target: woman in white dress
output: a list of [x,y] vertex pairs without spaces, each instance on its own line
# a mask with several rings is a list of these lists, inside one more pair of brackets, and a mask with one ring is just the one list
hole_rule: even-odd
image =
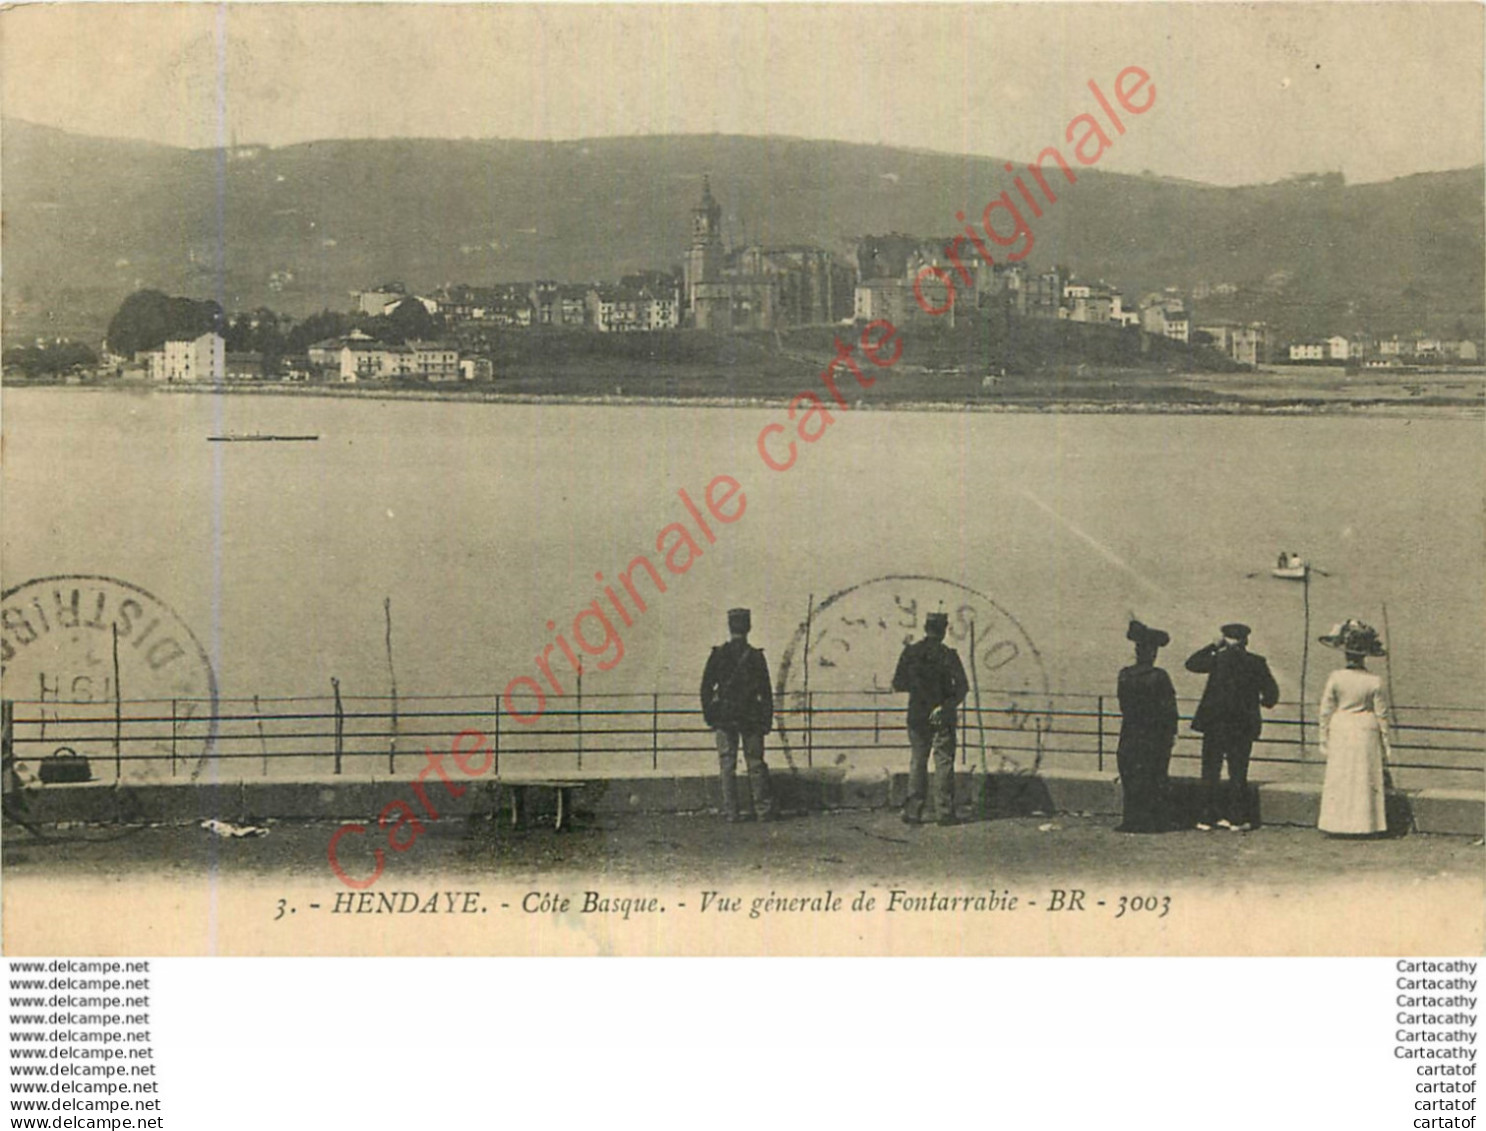
[[1322,694],[1319,712],[1321,744],[1326,766],[1318,828],[1330,835],[1374,835],[1386,832],[1385,801],[1385,766],[1389,753],[1389,707],[1380,677],[1366,670],[1365,661],[1370,656],[1380,657],[1386,653],[1375,629],[1357,620],[1345,621],[1319,640],[1346,653],[1346,667],[1331,672]]

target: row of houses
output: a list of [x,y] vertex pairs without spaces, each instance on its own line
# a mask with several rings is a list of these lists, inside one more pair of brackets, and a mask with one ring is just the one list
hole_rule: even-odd
[[1194,341],[1198,344],[1206,344],[1240,363],[1254,367],[1270,360],[1271,340],[1268,326],[1262,322],[1245,323],[1226,321],[1211,321],[1198,327]]
[[457,381],[461,378],[459,350],[447,342],[414,340],[399,344],[381,343],[362,333],[354,332],[345,338],[315,343],[307,350],[310,367],[322,373],[334,371],[342,382],[415,378],[437,382]]
[[409,294],[401,283],[384,284],[372,290],[352,292],[353,310],[361,314],[389,314],[404,301],[417,301],[431,314],[442,316],[446,329],[481,328],[522,329],[533,327],[584,328],[613,333],[671,330],[680,326],[680,285],[675,276],[662,272],[642,272],[612,284],[593,283],[565,284],[549,280],[481,286],[449,283],[427,296]]
[[1145,332],[1191,345],[1207,346],[1244,365],[1255,367],[1271,360],[1272,341],[1269,328],[1265,322],[1216,319],[1195,320],[1180,292],[1173,287],[1161,292],[1148,294],[1141,299],[1139,306],[1139,324]]
[[863,237],[856,246],[857,275],[852,314],[859,322],[884,318],[898,325],[944,318],[951,321],[960,314],[994,306],[1023,317],[1072,319],[1076,321],[1128,323],[1122,296],[1102,283],[1078,282],[1064,266],[1032,271],[1025,262],[990,263],[970,248],[960,249],[952,259],[945,251],[954,242],[895,234]]
[[[490,380],[494,369],[488,358],[462,356],[457,346],[447,342],[415,340],[400,344],[379,343],[360,331],[344,337],[316,343],[308,348],[306,356],[283,358],[280,376],[291,381],[327,380],[348,383],[364,381],[407,379],[443,382]],[[155,350],[144,353],[124,367],[126,376],[142,376],[158,382],[207,383],[260,380],[270,377],[261,354],[226,351],[224,338],[213,330],[199,335],[172,337]]]
[[806,245],[770,247],[755,243],[729,249],[724,245],[722,211],[704,178],[701,202],[692,211],[692,238],[680,271],[648,270],[625,276],[616,283],[565,283],[549,280],[488,286],[447,285],[426,296],[412,295],[402,283],[387,283],[351,294],[355,312],[374,315],[389,314],[400,302],[416,299],[431,313],[443,315],[446,330],[549,327],[582,328],[604,333],[656,332],[688,327],[726,332],[841,322],[852,319],[855,272],[827,249]]
[[1411,339],[1394,336],[1384,339],[1373,339],[1335,335],[1323,340],[1294,343],[1287,347],[1288,360],[1299,363],[1360,364],[1381,367],[1404,363],[1431,364],[1455,361],[1476,362],[1482,358],[1477,342],[1468,339],[1454,340],[1417,336]]
[[[1258,321],[1196,320],[1186,295],[1174,287],[1146,295],[1132,309],[1120,291],[1104,282],[1079,279],[1063,266],[1035,270],[1023,262],[994,262],[961,235],[933,240],[897,233],[857,240],[854,264],[821,247],[747,244],[729,249],[724,238],[723,210],[703,177],[701,198],[691,211],[691,239],[679,271],[642,271],[615,284],[539,281],[488,286],[446,285],[427,296],[412,294],[397,281],[353,293],[354,310],[369,315],[389,314],[402,302],[415,301],[444,319],[445,329],[563,327],[611,333],[650,332],[688,327],[726,332],[884,319],[900,326],[991,308],[1019,316],[1131,329],[1186,344],[1213,348],[1244,365],[1255,366],[1286,357],[1291,361],[1356,363],[1364,358],[1475,361],[1479,355],[1476,343],[1396,339],[1371,343],[1336,337],[1275,350],[1268,325]],[[1191,299],[1227,299],[1239,293],[1236,283],[1201,281],[1192,288]],[[357,372],[424,364],[399,357],[374,360],[368,357],[356,359]]]
[[1035,271],[1022,262],[989,264],[967,249],[960,252],[958,262],[948,261],[943,250],[949,242],[893,235],[863,239],[858,248],[858,268],[864,279],[856,287],[855,317],[863,322],[883,317],[898,326],[935,315],[932,311],[942,306],[947,317],[962,309],[982,309],[995,304],[1019,316],[1134,329],[1182,343],[1207,345],[1243,364],[1255,366],[1269,360],[1270,334],[1265,323],[1215,320],[1195,325],[1184,298],[1172,290],[1144,296],[1136,309],[1128,308],[1123,293],[1103,281],[1079,280],[1064,266]]
[[312,374],[331,376],[344,383],[405,379],[422,380],[437,383],[490,380],[493,376],[493,366],[487,358],[462,355],[456,344],[440,340],[412,340],[398,344],[381,343],[357,330],[346,336],[314,343],[307,349],[307,361]]
[[430,316],[439,313],[439,304],[435,300],[410,293],[402,282],[387,282],[367,290],[352,291],[353,309],[355,313],[375,317],[388,315],[404,301],[411,300],[421,304]]
[[[388,314],[402,302],[416,300],[431,313],[443,315],[446,329],[555,327],[586,328],[602,332],[645,332],[686,327],[727,332],[886,319],[898,325],[993,305],[1019,316],[1135,328],[1186,343],[1192,336],[1191,320],[1181,301],[1163,293],[1131,310],[1118,290],[1101,281],[1077,280],[1063,266],[1034,271],[1024,262],[994,263],[961,236],[933,240],[897,233],[858,239],[853,262],[812,245],[767,246],[753,243],[728,248],[724,235],[723,211],[704,176],[698,203],[691,209],[689,245],[679,272],[647,271],[622,278],[617,285],[561,283],[549,280],[488,286],[447,285],[428,295],[412,295],[401,282],[352,293],[354,309],[361,314]],[[1213,335],[1237,357],[1255,364],[1264,351],[1254,342],[1268,337],[1250,327],[1234,327]],[[1234,288],[1225,283],[1211,288],[1210,293],[1226,293]]]
[[[678,285],[661,278],[643,282],[622,282],[616,285],[596,285],[588,289],[585,298],[589,323],[596,331],[610,333],[647,332],[677,329],[680,325],[680,294]],[[539,304],[538,311],[539,317],[543,308]]]

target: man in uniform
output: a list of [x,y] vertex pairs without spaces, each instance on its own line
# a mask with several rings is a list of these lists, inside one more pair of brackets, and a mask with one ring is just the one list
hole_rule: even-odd
[[[774,816],[773,796],[764,755],[764,736],[772,730],[773,699],[768,666],[762,651],[748,644],[752,613],[746,608],[733,608],[726,613],[730,640],[712,649],[704,670],[700,692],[702,710],[708,726],[713,727],[718,751],[724,817],[729,823],[745,820],[771,820]],[[749,804],[740,810],[736,779],[737,753],[741,744],[750,782]]]
[[[1220,638],[1191,655],[1185,665],[1188,671],[1209,676],[1191,725],[1202,736],[1202,814],[1196,828],[1209,832],[1213,826],[1246,832],[1253,826],[1248,809],[1247,775],[1252,745],[1262,730],[1260,708],[1274,708],[1280,694],[1264,658],[1246,650],[1251,628],[1238,622],[1222,625]],[[1218,806],[1223,761],[1228,763],[1230,795],[1226,808]]]
[[968,682],[958,653],[944,643],[948,622],[947,613],[937,612],[925,616],[925,638],[903,648],[893,680],[893,690],[908,693],[907,726],[911,750],[908,796],[901,815],[905,824],[921,824],[928,791],[927,766],[932,751],[935,770],[934,808],[938,825],[957,824],[954,802],[954,766],[956,709],[968,693]]

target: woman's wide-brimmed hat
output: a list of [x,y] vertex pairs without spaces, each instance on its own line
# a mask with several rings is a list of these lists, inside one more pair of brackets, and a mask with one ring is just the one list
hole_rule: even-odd
[[1170,642],[1169,634],[1162,630],[1150,627],[1137,620],[1130,620],[1127,632],[1127,639],[1137,644],[1153,645],[1158,648],[1166,647]]
[[1386,656],[1386,650],[1375,628],[1359,620],[1352,618],[1334,626],[1330,633],[1320,636],[1319,641],[1324,645],[1343,650],[1348,653],[1379,657]]

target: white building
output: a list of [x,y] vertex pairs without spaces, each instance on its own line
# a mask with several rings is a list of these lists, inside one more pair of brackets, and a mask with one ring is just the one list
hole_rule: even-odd
[[900,279],[892,278],[877,278],[863,281],[854,288],[854,319],[858,322],[887,321],[896,326],[903,326],[918,309],[910,284]]
[[462,357],[459,361],[459,369],[461,378],[466,381],[491,381],[494,375],[493,364],[487,357]]
[[1268,359],[1269,349],[1269,335],[1267,325],[1261,322],[1235,328],[1229,348],[1229,354],[1236,361],[1257,368],[1260,363]]
[[1260,322],[1244,324],[1235,322],[1221,321],[1199,327],[1199,331],[1212,337],[1214,347],[1240,363],[1255,367],[1267,358],[1269,342],[1267,324]]
[[459,379],[460,375],[458,348],[448,343],[439,341],[414,341],[407,342],[407,347],[412,353],[412,375],[432,381],[451,381]]
[[347,340],[343,343],[339,356],[339,376],[343,383],[398,378],[415,378],[434,382],[459,380],[462,375],[457,347],[442,342],[415,341],[399,345],[389,345],[367,340]]
[[308,345],[306,353],[310,366],[321,370],[339,367],[342,350],[346,344],[372,344],[375,340],[361,330],[353,330],[344,337],[327,339]]
[[1142,304],[1141,315],[1141,326],[1147,333],[1186,343],[1190,339],[1190,319],[1180,298],[1156,295],[1148,297]]
[[1123,306],[1123,295],[1116,290],[1111,297],[1110,321],[1122,327],[1139,327],[1141,323],[1141,317],[1138,311],[1125,310]]
[[385,313],[389,307],[407,296],[406,288],[400,283],[387,283],[369,290],[351,292],[355,310],[359,313],[374,316],[379,316]]
[[152,380],[171,382],[185,382],[196,381],[219,382],[225,379],[226,373],[225,339],[212,330],[195,337],[183,336],[168,339],[159,350],[152,351],[148,356],[149,375]]
[[1060,306],[1059,317],[1065,317],[1070,321],[1099,324],[1106,324],[1114,320],[1115,296],[1113,290],[1102,284],[1092,284],[1070,281],[1064,285],[1063,293],[1064,303]]
[[1325,360],[1327,347],[1325,343],[1299,343],[1290,345],[1288,353],[1290,361],[1320,361]]
[[401,283],[387,283],[370,290],[351,292],[355,310],[359,313],[374,316],[389,314],[392,308],[408,298],[412,298],[421,304],[430,315],[438,314],[440,307],[439,302],[433,298],[410,294]]
[[639,331],[645,328],[640,309],[646,303],[639,291],[625,287],[610,285],[601,285],[590,289],[589,298],[593,326],[600,332],[611,333]]
[[1346,361],[1351,357],[1351,346],[1348,339],[1339,335],[1326,338],[1325,343],[1328,359]]
[[648,305],[645,309],[647,328],[651,330],[673,329],[679,327],[679,297],[673,292],[666,294],[651,294]]
[[646,332],[673,329],[680,325],[680,298],[675,291],[655,292],[646,287],[633,287],[621,285],[599,285],[589,289],[588,300],[591,325],[600,332]]
[[394,375],[395,363],[391,348],[369,341],[344,342],[339,352],[339,371],[341,382],[354,383],[364,380],[383,379]]

